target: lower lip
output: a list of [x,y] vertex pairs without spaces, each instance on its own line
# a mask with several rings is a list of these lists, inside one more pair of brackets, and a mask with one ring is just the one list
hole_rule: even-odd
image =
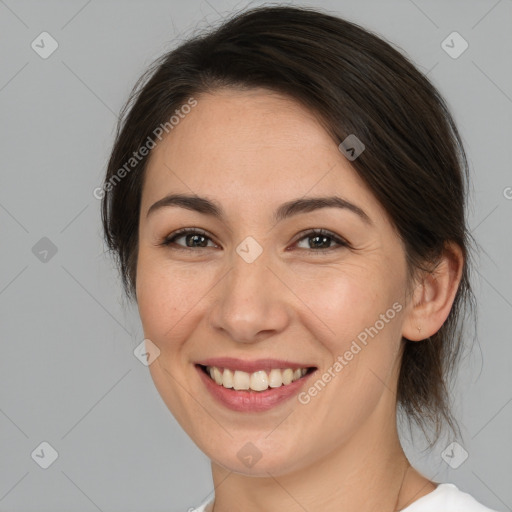
[[269,388],[262,392],[243,390],[236,390],[219,385],[208,376],[206,374],[200,366],[196,365],[197,370],[208,391],[212,394],[215,399],[229,409],[242,412],[259,412],[268,410],[284,402],[297,394],[309,378],[314,372],[309,373],[292,383],[275,388]]

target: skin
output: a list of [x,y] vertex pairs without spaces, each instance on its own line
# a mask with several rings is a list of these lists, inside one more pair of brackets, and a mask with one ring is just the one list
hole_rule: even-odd
[[[403,336],[414,342],[434,334],[448,316],[461,275],[462,257],[459,248],[450,245],[434,274],[423,276],[408,287],[404,248],[388,216],[312,113],[291,99],[260,89],[246,91],[222,90],[196,97],[198,104],[152,151],[142,192],[136,289],[138,306],[145,336],[159,348],[160,356],[148,367],[159,394],[184,430],[211,461],[216,497],[214,511],[379,511],[398,510],[435,489],[436,484],[409,466],[399,442],[395,417],[397,383]],[[229,410],[211,399],[193,364],[209,357],[231,356],[244,359],[279,358],[316,366],[320,376],[366,327],[372,326],[397,301],[403,309],[306,405],[294,398],[268,411],[244,413]],[[359,206],[370,217],[371,226],[348,209],[325,208],[291,217],[276,224],[270,216],[279,205],[294,198],[337,195]],[[146,215],[151,205],[169,193],[196,194],[218,202],[227,214],[224,220],[172,205]],[[199,240],[208,247],[188,247],[183,236],[167,247],[158,244],[178,229],[190,227],[205,230],[209,238]],[[310,228],[323,228],[348,241],[349,247],[340,246],[331,238],[318,250],[313,240],[300,234]],[[254,238],[264,251],[253,263],[247,263],[235,250],[248,235]],[[259,462],[248,468],[236,454],[249,441],[262,453]]]

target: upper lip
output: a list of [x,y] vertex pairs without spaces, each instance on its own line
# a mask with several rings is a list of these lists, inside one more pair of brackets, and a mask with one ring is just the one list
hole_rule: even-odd
[[196,364],[207,366],[214,366],[220,368],[226,368],[232,370],[239,370],[249,373],[253,373],[260,370],[283,369],[290,368],[294,370],[300,368],[309,368],[315,366],[308,363],[298,363],[287,360],[265,358],[253,360],[246,360],[230,357],[220,357],[216,358],[211,358],[196,362]]

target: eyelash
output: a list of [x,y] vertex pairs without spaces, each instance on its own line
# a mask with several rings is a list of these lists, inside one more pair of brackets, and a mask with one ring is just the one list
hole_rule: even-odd
[[[349,243],[340,237],[329,231],[324,229],[312,229],[305,232],[301,233],[301,237],[295,242],[296,244],[304,239],[311,238],[315,236],[321,236],[330,238],[333,241],[338,244],[339,247],[329,247],[325,249],[300,249],[316,254],[328,252],[345,247],[350,247]],[[205,249],[208,247],[182,247],[184,246],[171,247],[175,240],[189,234],[195,234],[200,235],[210,240],[212,238],[204,231],[197,228],[185,228],[177,231],[168,236],[161,242],[158,245],[164,246],[174,250],[192,251],[198,249]]]

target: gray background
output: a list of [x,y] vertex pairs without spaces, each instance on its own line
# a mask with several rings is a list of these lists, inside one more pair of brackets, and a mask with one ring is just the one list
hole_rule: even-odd
[[[144,337],[135,307],[126,303],[113,265],[106,255],[100,228],[99,201],[93,197],[93,189],[101,184],[118,113],[136,79],[155,58],[200,27],[215,23],[234,9],[243,8],[248,2],[202,0],[130,1],[39,1],[0,0],[0,106],[1,110],[0,265],[0,324],[2,355],[0,361],[0,511],[183,511],[200,503],[212,490],[209,462],[183,432],[161,400],[146,368],[132,353]],[[502,511],[512,510],[512,347],[509,323],[512,313],[512,276],[508,265],[512,259],[512,174],[510,166],[512,159],[512,0],[446,1],[405,0],[383,1],[338,0],[308,3],[326,8],[379,33],[406,52],[447,98],[466,144],[474,183],[469,224],[483,249],[473,283],[479,300],[478,343],[465,359],[454,391],[468,459],[454,470],[440,457],[450,440],[445,440],[428,453],[423,451],[421,440],[403,442],[413,465],[435,481],[452,482],[487,505]],[[30,46],[43,30],[49,32],[60,46],[49,58],[43,60]],[[440,43],[455,30],[469,42],[469,48],[455,60],[444,51]],[[58,452],[58,459],[47,469],[42,469],[31,455],[44,440]],[[58,252],[41,253],[47,243],[50,239]]]

